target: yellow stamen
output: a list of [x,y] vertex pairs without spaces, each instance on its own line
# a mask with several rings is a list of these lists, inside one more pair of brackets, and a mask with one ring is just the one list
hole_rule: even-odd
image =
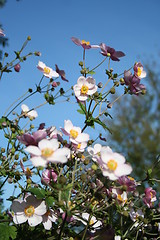
[[41,150],[41,155],[44,157],[50,157],[53,153],[54,151],[52,149],[48,148],[45,148]]
[[31,172],[30,168],[27,167],[26,170],[26,174],[27,176],[31,176],[32,174],[32,170]]
[[123,202],[123,200],[120,194],[118,194],[117,197],[118,200]]
[[129,176],[127,177],[132,181],[134,181],[134,178]]
[[88,91],[88,86],[84,85],[81,87],[81,94],[86,94]]
[[107,166],[109,169],[109,170],[113,171],[116,170],[117,166],[117,162],[114,160],[112,159],[108,161]]
[[78,132],[76,130],[72,129],[71,128],[70,133],[71,137],[75,138],[73,139],[77,138],[78,134]]
[[137,75],[138,77],[141,76],[142,70],[139,66],[137,69]]
[[50,69],[48,67],[44,67],[44,73],[49,74],[50,73]]
[[28,217],[30,217],[34,215],[35,209],[32,205],[29,206],[24,209],[25,216],[26,215]]
[[82,42],[81,40],[82,44],[90,45],[90,42],[88,41],[82,40]]
[[81,144],[80,142],[77,146],[77,149],[80,149],[81,145]]
[[89,225],[93,225],[94,224],[94,220],[90,220]]

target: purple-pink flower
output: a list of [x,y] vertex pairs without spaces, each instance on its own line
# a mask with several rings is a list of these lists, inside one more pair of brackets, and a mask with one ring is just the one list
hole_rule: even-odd
[[134,179],[130,177],[126,176],[122,176],[118,179],[118,183],[125,188],[126,188],[126,191],[129,192],[135,191],[136,189],[137,184],[136,183]]
[[120,59],[118,58],[125,56],[125,54],[121,51],[117,51],[113,48],[110,47],[103,43],[100,44],[101,54],[104,56],[110,57],[113,61],[120,61]]
[[81,40],[77,38],[73,37],[71,39],[76,45],[81,46],[85,49],[95,48],[99,48],[99,45],[91,45],[89,41]]
[[17,136],[17,138],[19,141],[27,146],[31,145],[38,146],[38,142],[41,141],[41,140],[46,138],[47,134],[48,133],[44,130],[39,130],[35,132],[32,135],[28,133],[24,133],[23,135],[19,136]]
[[148,208],[152,208],[153,207],[153,203],[157,200],[156,195],[156,191],[154,190],[150,187],[149,187],[145,189],[145,198],[144,196],[143,201],[147,206]]
[[57,65],[58,64],[55,64],[56,70],[56,72],[60,75],[61,79],[68,82],[68,80],[66,78],[65,71],[64,70],[60,70]]
[[46,185],[46,184],[50,184],[52,181],[55,182],[57,181],[57,174],[52,170],[54,169],[45,169],[47,170],[43,171],[42,175],[41,182]]

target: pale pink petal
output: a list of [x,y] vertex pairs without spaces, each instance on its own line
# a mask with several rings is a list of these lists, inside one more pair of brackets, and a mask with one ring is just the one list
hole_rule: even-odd
[[106,170],[102,170],[103,176],[107,176],[110,180],[116,180],[119,178],[116,176],[115,175],[113,172],[110,172]]
[[86,101],[88,97],[87,95],[79,95],[81,96],[77,96],[78,100],[82,101]]
[[93,77],[88,77],[87,76],[85,85],[88,86],[89,90],[90,89],[94,88],[95,84],[95,79],[91,78]]
[[80,143],[81,142],[87,142],[89,139],[89,135],[85,133],[80,133],[82,134],[79,134],[75,140]]
[[38,144],[38,148],[39,146],[40,150],[47,148],[52,149],[52,142],[51,144],[50,140],[46,139],[41,140]]
[[21,108],[23,112],[28,112],[29,111],[29,107],[27,105],[23,104],[22,103]]
[[87,95],[92,95],[96,92],[98,87],[96,85],[93,89],[89,89],[87,93]]
[[65,131],[67,131],[70,135],[70,131],[73,127],[73,125],[71,121],[69,120],[65,120],[64,123],[64,127]]
[[34,214],[33,216],[28,218],[28,222],[31,227],[32,227],[36,226],[42,222],[42,216],[39,216]]
[[142,71],[141,76],[140,74],[140,78],[145,78],[147,74],[145,71]]
[[50,140],[50,142],[52,146],[53,151],[57,150],[59,147],[59,141],[58,143],[57,139],[54,139]]
[[123,165],[118,166],[116,170],[115,171],[115,175],[119,177],[122,176],[129,175],[132,171],[132,167],[130,165],[126,164],[121,164]]
[[86,85],[86,78],[82,76],[80,76],[77,81],[78,86],[81,87],[84,85]]

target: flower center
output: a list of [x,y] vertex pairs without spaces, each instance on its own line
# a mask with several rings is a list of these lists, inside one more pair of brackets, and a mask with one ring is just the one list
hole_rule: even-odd
[[52,149],[48,148],[45,148],[41,150],[41,155],[44,157],[50,157],[53,153],[54,151]]
[[35,209],[32,205],[29,206],[24,209],[25,216],[26,215],[28,217],[30,217],[34,215]]
[[32,170],[31,172],[30,168],[27,167],[26,170],[26,172],[25,172],[27,176],[32,176]]
[[123,202],[122,196],[119,194],[118,193],[117,198],[118,200]]
[[141,76],[142,70],[139,66],[137,70],[137,75],[138,77]]
[[114,160],[112,159],[108,161],[107,166],[109,169],[109,170],[113,171],[116,170],[117,166],[117,162]]
[[81,148],[81,144],[80,142],[77,146],[77,149],[80,149]]
[[91,219],[89,223],[89,225],[93,225],[94,224],[94,220]]
[[49,74],[50,73],[50,69],[48,67],[44,67],[44,73]]
[[73,139],[77,138],[78,134],[78,132],[76,130],[72,129],[71,128],[70,133],[71,137],[75,138]]
[[88,91],[88,87],[85,85],[84,84],[81,88],[81,94],[86,94]]
[[83,43],[81,44],[90,45],[90,44],[89,40],[88,42],[84,40],[80,41]]

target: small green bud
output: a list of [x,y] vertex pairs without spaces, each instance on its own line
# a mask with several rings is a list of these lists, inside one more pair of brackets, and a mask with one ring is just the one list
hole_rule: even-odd
[[83,68],[80,72],[81,74],[85,74],[86,72]]
[[34,129],[34,125],[32,123],[30,126],[31,129]]
[[109,53],[107,53],[107,57],[110,57],[112,55]]
[[27,180],[27,184],[31,184],[32,182],[32,181],[29,177]]
[[146,89],[142,89],[141,94],[144,95],[146,94]]
[[25,62],[27,58],[25,57],[23,57],[23,59]]
[[83,67],[81,66],[83,66],[83,62],[81,60],[79,63],[79,66]]
[[27,157],[23,157],[22,161],[23,159],[23,162],[25,162],[27,161]]
[[8,57],[8,53],[5,52],[4,56],[5,54],[5,57]]
[[85,165],[88,165],[90,161],[88,160],[90,159],[85,159],[84,162]]
[[88,146],[91,145],[92,145],[93,141],[94,140],[89,140],[87,144]]
[[[15,160],[18,160],[19,159],[19,155],[17,153],[15,156]],[[16,164],[15,162],[14,164]]]
[[12,133],[15,133],[15,128],[11,128]]
[[111,94],[115,94],[115,88],[113,86],[110,90],[110,92]]
[[65,184],[67,180],[64,176],[60,176],[59,179],[58,183],[59,182],[61,184]]
[[29,93],[32,93],[33,91],[30,87],[28,90]]
[[98,97],[99,95],[98,91],[97,93],[96,91],[94,94],[94,97]]
[[125,83],[124,78],[120,78],[120,83],[123,84]]
[[31,39],[30,35],[29,37],[28,35],[27,40],[30,41]]
[[98,167],[96,166],[98,165],[94,164],[91,166],[92,170],[96,171]]
[[117,87],[119,86],[119,82],[117,80],[115,83],[116,88]]
[[82,173],[80,177],[82,181],[85,181],[86,179],[86,174],[83,173],[83,175]]
[[129,215],[127,211],[123,211],[123,215],[127,217],[129,216],[127,215]]

